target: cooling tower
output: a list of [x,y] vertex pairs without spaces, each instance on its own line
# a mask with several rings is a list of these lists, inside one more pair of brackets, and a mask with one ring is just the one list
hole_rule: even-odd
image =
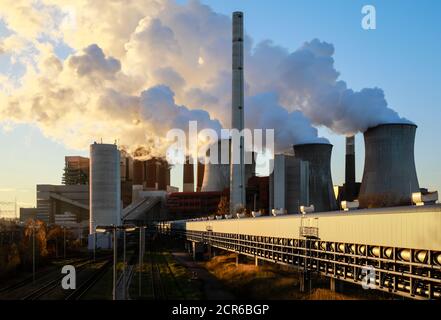
[[331,155],[333,146],[330,144],[302,144],[294,146],[295,157],[304,161],[309,161],[309,194],[310,204],[314,205],[315,211],[320,212],[336,210],[337,209],[337,205],[334,193],[331,172]]
[[[228,140],[219,140],[208,149],[206,155],[206,162],[204,168],[204,174],[202,188],[202,192],[224,191],[230,187],[230,177],[229,154],[229,148],[230,144]],[[210,149],[214,149],[215,144],[217,147],[217,158],[215,154],[211,155]],[[210,162],[207,160],[211,160]]]
[[95,144],[90,145],[90,207],[90,233],[94,233],[95,229],[97,225],[120,225],[121,200],[120,179],[120,153],[114,144]]
[[411,204],[411,193],[420,191],[416,171],[414,157],[414,143],[417,126],[412,124],[384,124],[369,129],[364,133],[365,147],[365,163],[363,177],[359,197],[360,207],[369,208],[394,206]]

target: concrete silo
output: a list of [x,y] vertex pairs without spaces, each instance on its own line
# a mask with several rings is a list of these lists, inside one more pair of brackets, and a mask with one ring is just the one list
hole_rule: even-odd
[[120,225],[121,203],[121,197],[120,158],[120,153],[115,144],[99,144],[95,143],[90,146],[90,203],[89,207],[90,211],[90,233],[93,234],[97,225]]
[[294,148],[295,158],[310,162],[309,163],[309,196],[310,204],[313,204],[316,212],[320,212],[337,210],[337,202],[334,194],[331,171],[331,155],[333,146],[330,144],[323,144],[314,143],[310,144],[303,144],[295,145]]
[[420,191],[416,171],[414,157],[414,145],[417,126],[412,124],[384,124],[369,129],[364,133],[365,147],[365,161],[363,177],[359,197],[360,207],[368,208],[407,205],[411,204],[411,193]]

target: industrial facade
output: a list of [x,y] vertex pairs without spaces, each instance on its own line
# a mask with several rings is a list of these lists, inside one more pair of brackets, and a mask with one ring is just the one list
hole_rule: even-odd
[[195,191],[194,176],[194,164],[191,160],[190,162],[190,157],[186,157],[186,161],[183,166],[183,192],[193,192]]
[[62,184],[67,185],[89,184],[89,158],[78,156],[65,156],[65,166],[62,180]]
[[338,208],[333,188],[331,169],[331,155],[333,146],[329,144],[310,143],[312,144],[300,144],[294,146],[294,153],[296,158],[309,162],[309,186],[310,204],[314,206],[316,212],[334,211]]
[[144,189],[155,190],[167,190],[167,186],[171,185],[170,184],[170,167],[168,163],[165,159],[161,158],[153,158],[146,160],[133,160],[133,185],[142,185]]
[[309,206],[310,201],[309,196],[309,162],[298,159],[291,155],[280,154],[275,156],[273,163],[273,171],[269,178],[270,190],[270,208],[285,210],[289,213],[299,213],[299,206]]
[[55,215],[64,214],[65,212],[69,212],[75,215],[78,222],[88,220],[89,212],[89,185],[37,185],[36,189],[37,207],[36,209],[37,215],[41,220],[50,223],[55,223]]

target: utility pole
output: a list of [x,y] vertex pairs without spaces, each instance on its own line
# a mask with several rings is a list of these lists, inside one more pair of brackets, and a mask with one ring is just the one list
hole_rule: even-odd
[[116,284],[117,266],[117,230],[116,225],[113,230],[114,248],[113,275],[113,300],[116,300]]
[[63,250],[64,259],[66,259],[66,227],[64,226],[63,228],[64,232],[63,236],[64,242],[64,252]]
[[141,291],[142,271],[143,273],[142,266],[143,261],[142,248],[142,227],[139,227],[139,296],[141,299]]
[[93,255],[93,259],[95,262],[96,258],[96,232],[94,232],[93,235],[94,242]]
[[34,222],[32,226],[33,234],[33,284],[35,281],[35,227]]
[[123,291],[124,289],[123,295],[123,299],[126,300],[126,232],[124,229],[123,234]]

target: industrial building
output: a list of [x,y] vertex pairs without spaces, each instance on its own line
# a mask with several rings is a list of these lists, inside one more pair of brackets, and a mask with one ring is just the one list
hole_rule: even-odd
[[310,202],[309,197],[309,162],[298,159],[291,155],[278,154],[273,161],[273,171],[269,178],[270,200],[270,208],[285,211],[288,213],[299,213],[300,206],[309,206]]
[[269,213],[271,208],[270,205],[270,177],[266,176],[261,177],[257,176],[252,176],[248,181],[246,191],[246,210],[251,211],[260,212],[263,216]]
[[190,161],[190,157],[187,156],[185,162],[183,166],[183,192],[194,192],[195,190],[194,177],[194,165],[193,161]]
[[62,184],[67,185],[89,184],[89,158],[78,156],[65,156],[65,166],[63,175],[62,180]]
[[333,146],[330,144],[302,144],[294,146],[294,151],[295,157],[309,163],[309,195],[310,205],[314,205],[315,211],[318,212],[332,211],[337,209],[337,204],[333,188],[331,169],[331,155]]
[[157,158],[156,157],[146,160],[133,160],[133,185],[142,185],[144,189],[149,190],[167,190],[167,186],[170,186],[170,166],[167,161],[163,158]]
[[89,215],[89,185],[36,185],[37,206],[36,211],[39,218],[48,217],[40,220],[50,223],[55,223],[55,215],[64,214],[65,212],[69,212],[75,215],[77,223],[88,219]]
[[43,221],[47,223],[50,221],[48,221],[48,217],[47,215],[41,216],[37,215],[37,208],[20,208],[19,213],[19,219],[21,222],[25,222],[30,219],[33,220],[38,220]]

